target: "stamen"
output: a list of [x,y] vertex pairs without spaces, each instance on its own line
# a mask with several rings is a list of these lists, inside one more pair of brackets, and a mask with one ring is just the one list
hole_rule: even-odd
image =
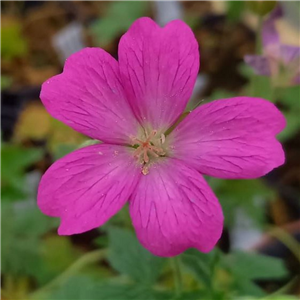
[[150,134],[149,136],[147,132],[146,133],[146,141],[143,143],[148,143],[146,144],[150,143],[151,139],[157,134],[157,131],[155,130],[153,130]]
[[159,157],[159,155],[152,151],[148,151],[155,157]]
[[146,131],[145,130],[144,136],[145,140],[134,137],[131,138],[135,146],[136,145],[137,145],[137,149],[133,152],[134,157],[138,158],[140,163],[143,164],[142,171],[143,174],[145,175],[149,173],[149,169],[150,163],[151,158],[158,158],[165,155],[165,151],[161,146],[165,141],[165,135],[161,133],[160,137],[156,137],[157,133],[157,130],[152,130],[150,133]]
[[136,142],[141,145],[144,143],[144,142],[134,137],[130,139],[132,139],[132,141]]
[[144,149],[144,162],[147,163],[149,162],[149,158],[147,154],[147,149]]
[[143,150],[143,148],[139,147],[133,152],[135,153],[133,153],[135,157],[138,157],[141,153]]
[[165,153],[163,149],[157,147],[152,145],[149,145],[148,147],[149,149],[160,153],[163,154]]

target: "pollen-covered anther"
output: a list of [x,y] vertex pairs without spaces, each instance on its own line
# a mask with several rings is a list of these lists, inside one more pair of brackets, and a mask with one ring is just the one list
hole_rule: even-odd
[[162,133],[159,137],[157,134],[157,130],[152,130],[150,133],[146,132],[145,133],[142,138],[132,138],[133,143],[138,146],[134,152],[134,156],[139,159],[139,162],[144,165],[142,173],[145,175],[149,172],[148,168],[148,164],[150,163],[151,158],[158,158],[165,155],[165,151],[162,147],[162,143],[163,145],[165,141],[165,137]]

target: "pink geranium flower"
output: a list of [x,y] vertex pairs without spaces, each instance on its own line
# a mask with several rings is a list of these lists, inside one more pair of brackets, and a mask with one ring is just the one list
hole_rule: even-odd
[[262,55],[245,55],[245,61],[254,71],[258,75],[271,77],[275,85],[279,86],[296,85],[300,84],[300,47],[298,46],[287,45],[282,43],[278,32],[276,28],[276,21],[282,17],[283,13],[281,7],[277,6],[263,23],[262,32],[262,39],[263,51]]
[[183,21],[176,20],[161,28],[148,18],[137,19],[120,41],[118,62],[102,49],[87,48],[71,56],[66,62],[63,73],[48,80],[42,86],[41,99],[50,114],[79,132],[104,142],[77,150],[54,163],[42,177],[38,192],[38,205],[44,214],[61,218],[58,234],[67,235],[85,232],[103,224],[129,202],[130,215],[138,237],[143,246],[157,256],[174,256],[192,246],[206,253],[213,248],[221,236],[223,224],[223,215],[219,202],[201,174],[224,178],[258,178],[284,163],[284,153],[280,144],[275,137],[285,126],[284,117],[272,103],[258,98],[240,97],[215,101],[201,106],[193,111],[170,133],[168,129],[175,123],[183,112],[192,92],[199,68],[199,54],[198,45],[190,28]]

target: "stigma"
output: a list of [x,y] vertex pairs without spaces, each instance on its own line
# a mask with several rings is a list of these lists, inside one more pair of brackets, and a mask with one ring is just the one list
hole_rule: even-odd
[[133,154],[143,166],[142,169],[142,173],[146,176],[149,172],[149,167],[152,162],[156,160],[160,157],[165,157],[166,153],[164,146],[166,138],[164,134],[158,134],[157,130],[153,130],[149,132],[145,131],[141,137],[137,138],[132,138],[133,144],[136,148]]

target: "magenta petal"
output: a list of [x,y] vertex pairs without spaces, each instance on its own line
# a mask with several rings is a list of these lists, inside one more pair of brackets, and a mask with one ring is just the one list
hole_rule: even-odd
[[223,216],[221,207],[212,191],[201,175],[195,170],[175,159],[166,159],[150,167],[149,174],[142,176],[140,181],[130,199],[130,213],[138,238],[143,246],[155,255],[167,257],[177,255],[189,248],[193,247],[203,252],[208,252],[213,248],[221,236],[223,225]]
[[246,64],[248,64],[254,71],[257,75],[268,76],[270,76],[271,75],[268,58],[264,56],[254,55],[246,55],[244,58]]
[[282,131],[286,124],[284,117],[280,111],[271,103],[260,98],[236,97],[237,98],[226,99],[215,101],[201,106],[188,115],[169,136],[170,142],[173,149],[170,155],[181,160],[195,168],[204,174],[222,178],[254,178],[262,176],[284,163],[284,153],[281,145],[275,138],[276,134]]
[[80,149],[55,162],[47,171],[42,178],[38,190],[38,206],[44,214],[61,218],[61,224],[59,230],[59,234],[64,235],[74,234],[84,232],[100,226],[121,209],[128,199],[137,183],[141,173],[140,168],[136,163],[136,161],[128,149],[122,146],[110,145],[101,144],[103,145],[95,145]]
[[40,97],[47,110],[52,116],[78,131],[90,137],[108,142],[121,144],[130,142],[129,136],[133,136],[137,133],[138,127],[137,123],[126,97],[120,80],[118,64],[116,60],[103,50],[99,48],[86,48],[70,56],[67,60],[62,74],[52,77],[43,84]]
[[177,20],[168,23],[164,28],[160,28],[156,23],[149,18],[142,18],[135,21],[126,34],[121,38],[119,46],[119,61],[122,79],[131,105],[136,115],[144,126],[150,126],[154,129],[168,129],[182,113],[191,95],[199,68],[199,55],[198,44],[192,31],[184,22]]

